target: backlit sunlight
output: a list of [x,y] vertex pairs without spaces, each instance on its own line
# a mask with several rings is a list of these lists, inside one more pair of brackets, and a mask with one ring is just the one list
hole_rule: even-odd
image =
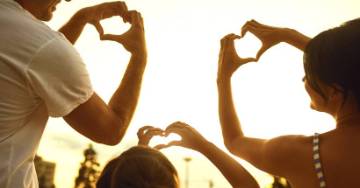
[[[135,115],[125,137],[119,145],[111,147],[93,143],[98,155],[101,167],[112,158],[137,143],[136,131],[144,125],[151,125],[163,128],[175,121],[183,121],[193,126],[210,141],[226,151],[223,143],[218,116],[218,105],[216,81],[218,56],[221,37],[229,33],[240,33],[241,26],[248,20],[253,19],[268,25],[293,28],[311,37],[326,29],[339,25],[344,22],[358,17],[360,2],[355,0],[338,1],[334,0],[218,0],[126,0],[129,9],[135,9],[141,12],[144,19],[148,53],[148,64],[146,69],[140,98]],[[334,128],[334,122],[329,116],[310,110],[309,99],[303,87],[302,78],[304,74],[302,62],[302,52],[286,44],[280,44],[265,53],[259,62],[249,64],[240,68],[233,77],[233,95],[239,117],[246,135],[262,138],[270,138],[285,134],[301,134],[310,135],[316,132],[324,132]],[[75,46],[80,53],[90,73],[94,90],[107,102],[119,84],[129,59],[129,54],[118,43],[100,41],[97,31],[89,24]],[[39,147],[39,155],[48,161],[57,162],[55,182],[57,187],[73,187],[83,156],[83,151],[91,141],[77,133],[61,119],[50,119]],[[231,186],[217,169],[203,155],[178,147],[162,150],[175,165],[183,182],[185,173],[185,163],[183,158],[188,156],[193,159],[189,164],[190,188],[208,187],[210,179],[216,188],[227,188]],[[70,18],[73,13],[80,8],[104,2],[100,0],[73,0],[69,2],[63,1],[57,8],[52,21],[48,23],[53,29],[57,29]],[[262,43],[252,35],[248,34],[241,40],[237,41],[236,47],[239,54],[244,57],[254,56]],[[121,19],[115,17],[102,22],[106,33],[120,34],[128,29],[129,25],[123,23]],[[262,187],[272,182],[271,177],[238,159],[256,178]],[[160,139],[154,142],[169,142]]]

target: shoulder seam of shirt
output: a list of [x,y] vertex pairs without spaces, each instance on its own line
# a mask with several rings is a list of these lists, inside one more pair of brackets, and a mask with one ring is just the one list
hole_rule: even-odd
[[42,50],[47,46],[54,41],[59,39],[58,37],[54,36],[54,37],[50,39],[38,48],[37,50],[30,59],[27,63],[25,69],[24,73],[28,82],[32,82],[31,81],[28,74],[29,67],[31,66],[32,62],[37,55],[38,55],[41,50]]

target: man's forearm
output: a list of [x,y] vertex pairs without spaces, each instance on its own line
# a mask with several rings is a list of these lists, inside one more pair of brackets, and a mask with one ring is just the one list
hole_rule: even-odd
[[113,95],[109,103],[110,108],[118,117],[122,121],[120,125],[121,126],[119,130],[121,137],[124,135],[129,125],[135,110],[138,100],[140,93],[141,86],[143,74],[146,66],[146,62],[147,58],[146,55],[140,56],[135,56],[133,55],[130,60],[129,64],[123,77],[120,85]]
[[81,9],[80,11],[79,11],[71,17],[71,19],[63,26],[59,29],[59,32],[63,33],[68,40],[73,44],[76,42],[83,30],[87,22],[86,21],[83,13]]

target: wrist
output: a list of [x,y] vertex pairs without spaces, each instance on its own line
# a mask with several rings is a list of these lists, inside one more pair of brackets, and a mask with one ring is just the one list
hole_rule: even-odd
[[143,62],[144,64],[147,60],[147,53],[145,52],[141,52],[143,53],[132,53],[131,58],[132,59],[138,62]]
[[86,8],[80,9],[79,11],[75,13],[75,14],[72,18],[74,21],[75,22],[79,24],[85,25],[90,22],[88,15],[88,7]]
[[230,83],[231,81],[231,76],[229,76],[222,74],[218,74],[217,80],[217,84],[220,85],[224,84],[225,83]]
[[294,43],[294,39],[295,39],[298,32],[296,30],[289,28],[284,28],[283,33],[283,34],[285,37],[284,42],[291,44]]
[[203,143],[202,141],[200,145],[199,143],[198,151],[206,156],[206,154],[210,152],[211,151],[213,150],[211,148],[215,147],[214,146],[214,144],[206,140],[203,141]]
[[310,40],[310,38],[301,33],[296,30],[292,29],[287,29],[287,35],[286,33],[287,38],[286,42],[291,45],[303,51],[304,51],[305,48],[307,44]]

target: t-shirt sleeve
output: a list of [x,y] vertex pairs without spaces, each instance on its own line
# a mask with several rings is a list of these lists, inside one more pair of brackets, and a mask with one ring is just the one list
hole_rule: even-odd
[[35,56],[34,56],[27,69],[27,74],[30,86],[35,94],[44,102],[48,110],[49,116],[56,117],[62,117],[68,114],[81,104],[87,101],[92,96],[93,92],[88,72],[82,59],[71,43],[64,38],[59,36],[49,41],[40,48]]

